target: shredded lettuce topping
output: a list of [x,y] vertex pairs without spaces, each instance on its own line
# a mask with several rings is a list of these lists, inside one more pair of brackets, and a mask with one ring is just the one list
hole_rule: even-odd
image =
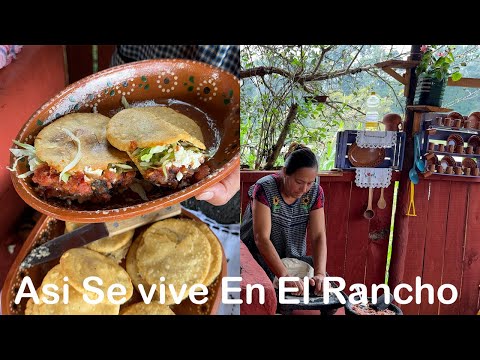
[[80,160],[82,155],[80,139],[72,133],[69,129],[63,128],[62,127],[62,131],[64,131],[77,145],[77,152],[73,160],[68,164],[65,167],[62,171],[59,176],[62,182],[67,182],[70,176],[67,172],[72,169],[77,165]]
[[8,167],[6,168],[12,172],[16,171],[17,162],[24,158],[28,158],[29,171],[17,176],[22,179],[27,177],[34,173],[34,171],[37,167],[43,163],[36,155],[36,151],[34,146],[14,140],[12,142],[21,148],[11,148],[10,151],[14,155],[15,159],[14,164],[13,162],[12,168]]
[[122,95],[121,102],[125,109],[129,108],[131,107],[127,100],[126,99],[124,95]]
[[[17,164],[22,158],[28,158],[29,171],[19,175],[18,178],[25,178],[33,174],[36,168],[45,163],[46,162],[40,160],[36,155],[36,150],[34,146],[14,140],[12,142],[21,148],[11,148],[10,150],[14,156],[15,160],[11,168],[7,166],[8,171],[15,172]],[[76,166],[80,160],[82,155],[80,141],[69,129],[62,129],[77,145],[77,152],[74,158],[63,170],[59,175],[60,181],[67,183],[72,174],[67,172]],[[123,172],[134,171],[134,167],[127,164],[120,164],[108,164],[109,170],[119,174]],[[87,165],[84,170],[84,174],[95,178],[103,175],[103,170],[99,169],[94,170]]]
[[146,195],[145,189],[143,188],[141,184],[137,182],[134,182],[128,186],[134,192],[138,194],[142,199],[142,200],[147,201],[149,200]]
[[183,166],[187,168],[195,169],[199,167],[203,161],[204,155],[201,150],[188,143],[180,142],[166,146],[156,146],[148,148],[138,148],[133,152],[133,156],[138,160],[139,166],[145,169],[151,168],[158,169],[162,169],[166,177],[167,169],[174,166],[179,168]]
[[131,166],[127,164],[120,164],[122,163],[117,164],[109,163],[108,165],[108,169],[113,172],[116,173],[120,174],[124,172],[134,171],[135,170],[134,167]]

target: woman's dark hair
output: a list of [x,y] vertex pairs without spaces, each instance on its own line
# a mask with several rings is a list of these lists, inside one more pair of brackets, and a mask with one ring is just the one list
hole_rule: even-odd
[[292,143],[284,157],[285,161],[284,166],[286,175],[291,175],[300,168],[306,167],[309,168],[318,168],[318,162],[316,157],[314,153],[309,148],[302,144]]

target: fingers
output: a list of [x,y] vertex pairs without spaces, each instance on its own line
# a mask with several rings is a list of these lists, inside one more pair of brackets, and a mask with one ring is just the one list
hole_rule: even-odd
[[285,283],[285,285],[288,287],[296,288],[299,290],[296,292],[292,292],[292,295],[294,295],[298,296],[303,295],[304,290],[303,283],[300,281],[290,281]]
[[295,294],[298,295],[303,295],[304,290],[303,283],[300,281],[296,281],[295,284],[299,289],[299,291]]
[[207,201],[213,205],[218,206],[226,204],[236,193],[240,188],[240,172],[239,167],[224,179],[218,183],[210,187],[203,192],[196,196],[196,200],[202,200]]
[[323,278],[319,277],[317,278],[316,279],[314,294],[320,297],[321,293],[323,284]]

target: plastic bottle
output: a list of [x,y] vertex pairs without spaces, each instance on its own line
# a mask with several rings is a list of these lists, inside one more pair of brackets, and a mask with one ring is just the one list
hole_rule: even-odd
[[371,130],[375,131],[379,129],[379,111],[378,113],[380,102],[380,98],[373,91],[370,96],[367,98],[366,105],[365,130]]

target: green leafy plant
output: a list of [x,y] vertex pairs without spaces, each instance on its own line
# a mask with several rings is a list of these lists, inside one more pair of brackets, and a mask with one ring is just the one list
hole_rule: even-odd
[[[416,69],[416,74],[431,78],[435,78],[439,80],[447,79],[450,75],[453,81],[457,81],[461,79],[462,75],[460,72],[460,67],[454,64],[455,60],[453,52],[456,47],[449,45],[421,45],[421,51],[423,54],[420,63]],[[461,63],[460,66],[466,66],[466,63]]]

